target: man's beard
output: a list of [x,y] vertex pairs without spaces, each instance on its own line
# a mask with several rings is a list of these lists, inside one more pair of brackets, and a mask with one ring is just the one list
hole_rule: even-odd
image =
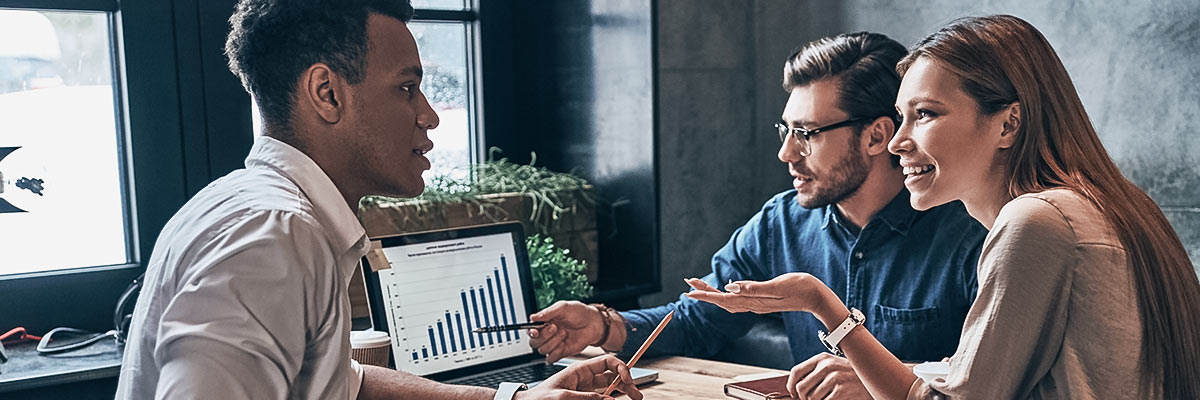
[[869,166],[857,145],[853,147],[829,171],[826,176],[820,176],[813,182],[818,184],[814,194],[807,196],[798,192],[797,201],[802,207],[810,209],[817,208],[840,202],[855,195],[869,174]]

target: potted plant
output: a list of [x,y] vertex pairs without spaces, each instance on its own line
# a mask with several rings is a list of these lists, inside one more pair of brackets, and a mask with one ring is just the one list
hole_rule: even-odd
[[570,256],[570,250],[557,247],[551,237],[544,237],[538,234],[528,236],[526,243],[535,287],[535,296],[538,309],[544,309],[559,300],[580,300],[592,296],[593,288],[586,275],[587,267],[586,262]]
[[596,202],[591,187],[586,180],[573,174],[557,172],[534,166],[536,153],[528,165],[512,163],[505,158],[496,159],[499,149],[491,148],[488,161],[464,169],[434,176],[422,195],[411,199],[401,199],[373,196],[367,197],[360,203],[359,218],[371,237],[519,220],[530,237],[536,234],[553,239],[556,244],[582,260],[586,268],[585,275],[590,282],[595,280],[598,257],[595,206]]

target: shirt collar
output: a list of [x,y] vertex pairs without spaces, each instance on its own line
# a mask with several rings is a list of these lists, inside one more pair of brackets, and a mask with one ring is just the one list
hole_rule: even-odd
[[339,190],[316,162],[299,150],[279,140],[265,136],[259,136],[256,140],[245,162],[246,167],[265,167],[273,169],[296,184],[313,205],[317,219],[330,234],[330,242],[338,249],[345,252],[362,246],[361,242],[366,238],[365,231],[355,214],[347,205]]
[[[910,193],[905,189],[901,189],[899,193],[874,216],[871,220],[879,219],[894,231],[902,235],[906,235],[913,219],[917,213],[911,206],[909,201]],[[826,229],[832,224],[840,223],[835,204],[829,204],[824,207],[825,219],[821,229]]]
[[824,221],[821,227],[823,230],[828,228],[832,224],[838,223],[837,219],[836,214],[835,204],[829,204],[823,207],[824,217]]
[[902,235],[906,235],[917,213],[911,206],[910,201],[910,192],[906,189],[901,189],[899,193],[881,210],[876,214],[875,219],[881,220],[893,230]]

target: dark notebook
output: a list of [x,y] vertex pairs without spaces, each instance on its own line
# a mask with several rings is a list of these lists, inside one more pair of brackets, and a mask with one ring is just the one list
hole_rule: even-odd
[[788,375],[742,382],[732,382],[724,385],[724,393],[729,397],[746,400],[788,399],[792,398],[788,392],[787,387]]

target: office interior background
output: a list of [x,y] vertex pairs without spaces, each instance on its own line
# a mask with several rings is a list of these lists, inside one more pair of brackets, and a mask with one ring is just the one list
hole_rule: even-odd
[[[788,95],[780,87],[783,62],[799,45],[824,36],[864,30],[883,33],[908,46],[957,17],[1001,13],[1023,17],[1043,32],[1061,56],[1106,147],[1125,174],[1161,206],[1195,263],[1200,259],[1200,83],[1200,2],[1185,0],[1145,2],[996,0],[992,1],[610,0],[416,0],[417,14],[412,24],[428,69],[439,71],[441,93],[434,89],[443,127],[430,133],[442,168],[482,160],[491,146],[501,147],[513,161],[528,162],[533,151],[540,166],[582,174],[608,202],[600,209],[600,272],[595,299],[623,308],[664,304],[686,289],[681,278],[706,275],[711,255],[772,195],[791,188],[786,166],[775,157],[780,143],[773,129]],[[58,100],[0,86],[0,147],[29,143],[76,148],[68,157],[28,145],[0,163],[39,164],[46,171],[86,168],[112,184],[72,192],[78,202],[103,209],[64,216],[56,226],[25,226],[0,213],[0,328],[18,324],[36,332],[63,325],[101,331],[111,328],[112,307],[127,284],[140,274],[162,224],[187,200],[210,181],[240,167],[255,135],[253,103],[227,68],[222,51],[234,0],[0,0],[0,9],[45,9],[53,32],[38,24],[0,26],[0,59],[31,43],[59,43],[38,58],[61,60],[73,72],[41,77],[48,91],[71,89]],[[110,376],[0,395],[4,398],[111,398],[117,378]],[[47,125],[24,123],[32,115],[45,119]],[[0,63],[0,76],[19,67]],[[94,232],[76,225],[103,222]],[[93,143],[94,133],[114,135]]]

